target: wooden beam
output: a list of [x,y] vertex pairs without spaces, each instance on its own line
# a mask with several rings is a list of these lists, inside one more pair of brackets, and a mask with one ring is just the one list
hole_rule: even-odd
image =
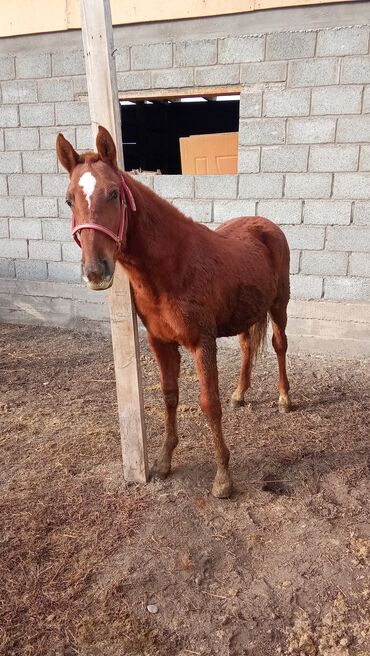
[[[117,264],[112,287],[109,294],[109,301],[114,359],[124,472],[125,479],[129,481],[144,482],[148,480],[148,473],[139,348],[136,313],[133,306],[129,282],[121,266]],[[120,112],[114,56],[113,31],[109,0],[81,0],[81,18],[90,114],[94,139],[99,125],[105,126],[114,138],[117,148],[118,162],[121,168],[124,167],[121,132]]]

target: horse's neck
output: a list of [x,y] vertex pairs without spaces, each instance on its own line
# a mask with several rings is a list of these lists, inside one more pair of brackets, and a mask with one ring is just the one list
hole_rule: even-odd
[[123,255],[122,262],[134,287],[138,284],[150,287],[158,293],[171,287],[171,281],[181,259],[181,254],[185,240],[191,224],[178,210],[142,185],[138,185],[135,180],[135,184],[130,184],[136,203],[136,212],[130,212],[128,223],[126,244]]

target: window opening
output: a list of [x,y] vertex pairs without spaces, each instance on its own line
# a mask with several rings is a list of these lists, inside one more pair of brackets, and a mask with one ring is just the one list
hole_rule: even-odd
[[166,174],[195,174],[200,175],[237,173],[237,161],[240,94],[206,96],[121,100],[122,136],[126,171],[145,171]]

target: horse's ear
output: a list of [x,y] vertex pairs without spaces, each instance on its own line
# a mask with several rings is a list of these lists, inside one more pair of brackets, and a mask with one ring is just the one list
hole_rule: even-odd
[[68,140],[66,140],[63,134],[59,133],[57,137],[56,144],[56,149],[58,158],[63,167],[67,170],[70,176],[75,167],[79,161],[79,156],[78,154]]
[[112,138],[109,132],[103,127],[99,125],[96,141],[97,151],[101,159],[105,162],[113,166],[113,167],[117,167],[117,158],[116,147]]

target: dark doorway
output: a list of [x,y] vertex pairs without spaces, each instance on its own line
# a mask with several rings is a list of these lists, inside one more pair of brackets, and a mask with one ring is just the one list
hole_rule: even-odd
[[189,99],[127,101],[121,102],[122,136],[126,170],[140,169],[151,171],[155,171],[159,169],[162,174],[181,174],[181,166],[179,138],[202,134],[213,134],[223,132],[238,132],[239,126],[239,96]]

